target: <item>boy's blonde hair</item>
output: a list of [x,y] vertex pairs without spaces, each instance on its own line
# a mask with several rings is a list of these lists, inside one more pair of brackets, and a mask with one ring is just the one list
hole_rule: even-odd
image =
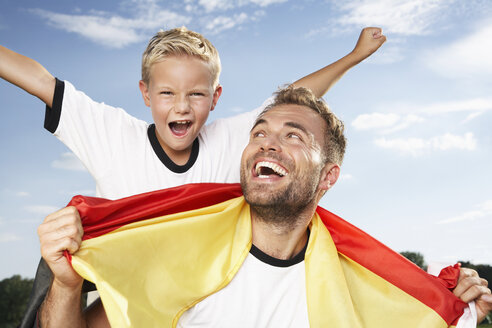
[[221,65],[218,52],[211,42],[200,34],[189,30],[185,27],[181,27],[165,31],[161,30],[150,40],[142,58],[142,80],[148,85],[150,78],[150,70],[153,64],[161,61],[170,56],[180,56],[187,55],[196,57],[209,64],[212,77],[212,83],[214,90],[219,82],[219,77],[221,69]]
[[291,85],[280,89],[274,93],[275,98],[272,103],[267,106],[259,116],[258,119],[262,117],[267,112],[281,105],[296,105],[308,107],[320,115],[322,119],[326,122],[327,126],[325,133],[325,144],[323,150],[324,163],[332,163],[341,165],[344,157],[346,145],[346,139],[344,135],[344,124],[330,109],[326,103],[322,98],[317,98],[311,90],[303,87],[295,87]]

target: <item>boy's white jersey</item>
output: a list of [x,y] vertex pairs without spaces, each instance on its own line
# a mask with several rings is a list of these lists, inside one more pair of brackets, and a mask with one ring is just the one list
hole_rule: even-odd
[[57,80],[52,109],[47,108],[45,127],[70,148],[86,167],[96,181],[96,196],[112,199],[116,199],[140,193],[177,186],[182,184],[203,182],[238,183],[241,154],[249,139],[249,132],[257,116],[264,107],[260,107],[250,112],[224,119],[219,119],[203,127],[194,143],[189,162],[182,166],[176,165],[168,158],[156,138],[155,126],[131,116],[122,109],[113,107],[94,101],[67,81],[63,82]]

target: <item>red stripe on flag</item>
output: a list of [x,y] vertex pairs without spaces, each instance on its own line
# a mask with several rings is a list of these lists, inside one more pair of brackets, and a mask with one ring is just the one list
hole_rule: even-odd
[[[402,290],[433,309],[450,325],[455,325],[458,319],[456,313],[462,314],[467,305],[452,294],[445,286],[441,279],[427,273],[405,258],[369,235],[336,215],[318,206],[317,212],[330,232],[338,251]],[[455,279],[457,280],[459,273],[459,269],[455,270]]]
[[240,184],[200,183],[202,184],[189,184],[172,188],[140,194],[112,201],[103,198],[80,196],[73,197],[68,206],[75,206],[79,212],[84,230],[83,240],[93,238],[107,233],[130,223],[143,220],[196,209],[206,207],[217,204],[242,195]]

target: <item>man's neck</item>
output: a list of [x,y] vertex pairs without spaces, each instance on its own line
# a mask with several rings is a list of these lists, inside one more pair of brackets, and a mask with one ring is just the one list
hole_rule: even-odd
[[299,217],[295,225],[286,225],[276,224],[263,220],[252,210],[251,214],[252,220],[252,232],[253,244],[263,252],[277,259],[289,259],[295,256],[303,249],[307,242],[308,238],[307,230],[313,214],[304,215],[304,217]]

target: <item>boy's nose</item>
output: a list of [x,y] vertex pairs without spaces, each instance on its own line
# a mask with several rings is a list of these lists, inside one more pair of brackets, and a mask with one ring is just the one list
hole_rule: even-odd
[[184,114],[189,112],[190,110],[190,104],[188,99],[186,98],[188,97],[178,97],[180,98],[176,99],[174,106],[174,109],[176,113]]

